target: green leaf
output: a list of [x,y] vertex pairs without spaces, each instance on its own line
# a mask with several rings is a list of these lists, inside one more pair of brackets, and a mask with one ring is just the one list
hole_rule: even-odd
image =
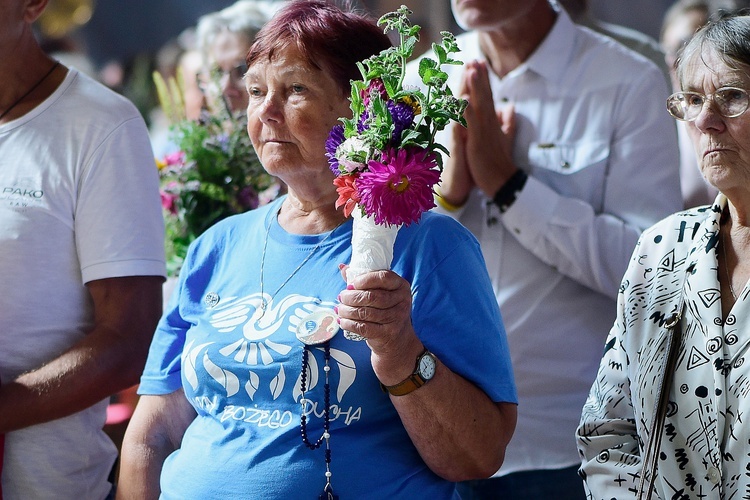
[[435,43],[432,44],[432,49],[438,58],[438,63],[440,64],[444,64],[447,59],[447,52],[444,48],[444,47]]

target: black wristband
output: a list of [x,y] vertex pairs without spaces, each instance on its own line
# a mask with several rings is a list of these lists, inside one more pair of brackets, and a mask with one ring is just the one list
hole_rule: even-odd
[[497,205],[501,213],[503,213],[515,202],[517,195],[523,188],[528,177],[524,170],[518,169],[499,189],[493,198],[493,202]]

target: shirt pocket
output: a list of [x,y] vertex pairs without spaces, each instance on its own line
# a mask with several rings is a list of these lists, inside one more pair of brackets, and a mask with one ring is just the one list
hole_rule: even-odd
[[587,139],[574,142],[534,142],[530,144],[528,158],[531,175],[547,185],[563,196],[581,199],[591,203],[598,212],[603,205],[608,162],[610,153],[609,142],[605,140]]

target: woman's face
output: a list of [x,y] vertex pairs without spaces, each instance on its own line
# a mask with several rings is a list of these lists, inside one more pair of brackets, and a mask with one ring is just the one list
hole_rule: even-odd
[[[733,118],[722,117],[717,111],[714,103],[709,99],[695,121],[687,123],[689,133],[694,145],[702,174],[716,188],[731,197],[731,190],[747,190],[750,185],[750,111]],[[740,69],[729,68],[714,51],[704,51],[702,55],[696,52],[688,61],[683,74],[682,90],[698,92],[710,96],[718,89],[725,87],[734,87],[746,90],[750,89],[750,66],[743,65]]]
[[[248,132],[252,143],[265,169],[286,182],[292,190],[308,183],[320,182],[332,187],[332,177],[325,154],[325,142],[332,127],[338,123],[338,117],[351,116],[347,96],[327,73],[312,66],[293,43],[276,52],[270,61],[263,58],[249,68],[245,82],[249,94],[248,115]],[[295,186],[295,179],[304,184]]]

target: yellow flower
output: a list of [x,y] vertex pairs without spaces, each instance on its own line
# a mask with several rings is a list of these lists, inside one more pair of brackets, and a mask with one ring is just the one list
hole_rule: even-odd
[[410,106],[414,111],[414,116],[421,114],[421,107],[418,100],[414,98],[410,95],[407,95],[399,100]]

